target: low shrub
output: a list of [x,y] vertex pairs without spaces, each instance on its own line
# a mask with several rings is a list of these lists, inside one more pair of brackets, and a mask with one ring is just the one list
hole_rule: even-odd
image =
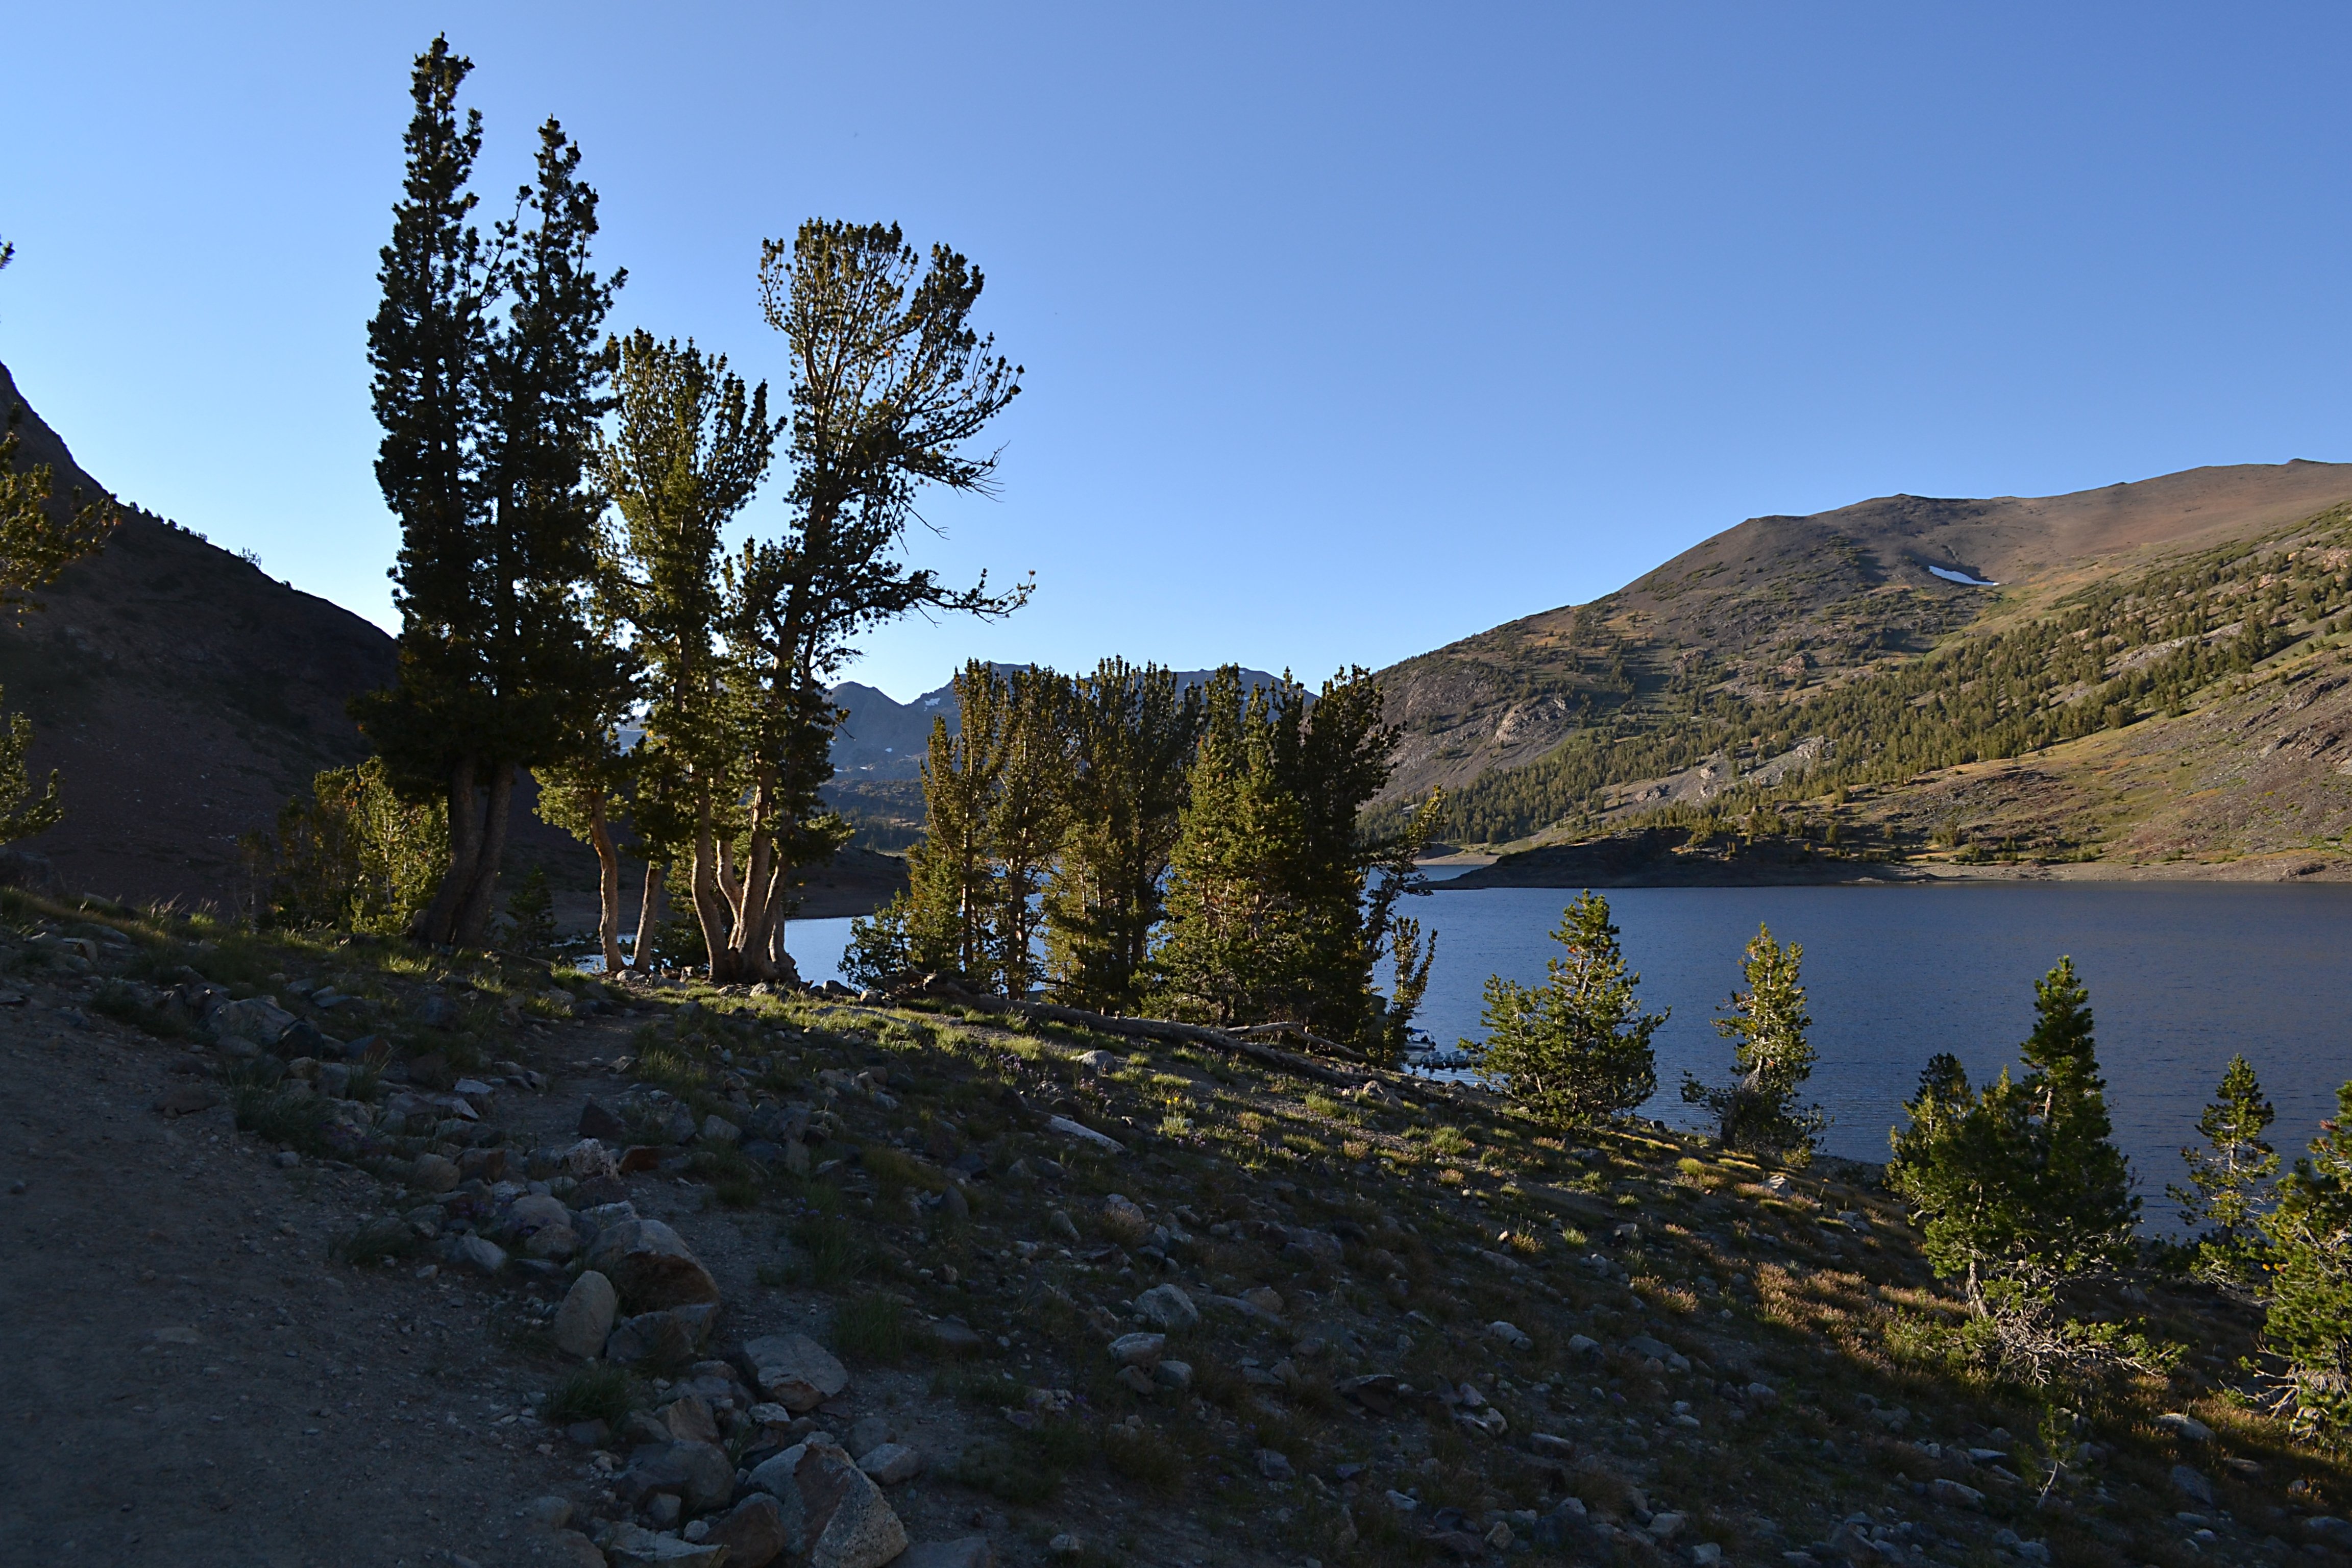
[[905,1359],[911,1341],[905,1308],[889,1296],[870,1292],[857,1295],[837,1306],[833,1318],[832,1335],[835,1349],[849,1359],[871,1364],[896,1364]]
[[551,1420],[565,1424],[599,1419],[616,1428],[637,1402],[637,1391],[634,1378],[626,1369],[609,1363],[595,1363],[572,1370],[552,1391],[544,1410]]

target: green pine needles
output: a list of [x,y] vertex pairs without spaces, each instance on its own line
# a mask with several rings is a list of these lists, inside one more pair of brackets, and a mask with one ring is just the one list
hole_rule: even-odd
[[1743,954],[1741,971],[1748,988],[1728,999],[1729,1016],[1716,1019],[1717,1033],[1735,1042],[1735,1082],[1712,1089],[1687,1073],[1681,1090],[1685,1102],[1706,1107],[1717,1123],[1718,1140],[1725,1147],[1787,1158],[1800,1165],[1810,1159],[1829,1120],[1818,1106],[1800,1105],[1798,1097],[1816,1058],[1805,1034],[1811,1025],[1800,980],[1802,949],[1798,943],[1778,944],[1767,927],[1762,926]]
[[2269,1245],[2265,1347],[2287,1363],[2277,1405],[2306,1434],[2339,1439],[2352,1431],[2352,1081],[2338,1088],[2336,1117],[2323,1122],[2305,1156],[2278,1184],[2276,1207],[2258,1223]]
[[2167,1187],[2186,1225],[2203,1227],[2195,1248],[2195,1273],[2219,1283],[2245,1284],[2253,1277],[2262,1238],[2257,1221],[2262,1185],[2277,1175],[2281,1161],[2263,1137],[2277,1113],[2263,1093],[2252,1065],[2241,1055],[2232,1058],[2218,1087],[2216,1100],[2201,1113],[2197,1128],[2206,1140],[2205,1148],[2184,1147],[2180,1153],[2189,1172],[2189,1184]]
[[1627,968],[1606,900],[1588,890],[1568,908],[1553,937],[1565,952],[1548,962],[1549,979],[1543,985],[1528,986],[1498,975],[1486,981],[1483,1022],[1489,1032],[1484,1046],[1464,1040],[1483,1071],[1496,1079],[1506,1095],[1541,1121],[1558,1126],[1580,1125],[1618,1115],[1645,1103],[1658,1087],[1652,1037],[1669,1015],[1642,1013],[1636,994],[1640,976]]

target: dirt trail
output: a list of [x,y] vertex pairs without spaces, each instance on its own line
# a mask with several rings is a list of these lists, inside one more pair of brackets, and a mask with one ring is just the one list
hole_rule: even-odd
[[149,1107],[169,1085],[175,1049],[91,1017],[84,1026],[38,1004],[0,1010],[0,1068],[13,1091],[0,1128],[0,1194],[7,1263],[0,1274],[0,1560],[16,1564],[349,1565],[556,1562],[551,1539],[517,1516],[527,1499],[563,1489],[577,1467],[541,1448],[545,1429],[520,1415],[523,1391],[544,1386],[506,1357],[490,1321],[494,1292],[404,1270],[362,1273],[328,1261],[330,1243],[371,1207],[372,1181],[355,1173],[280,1169],[233,1133],[226,1107],[168,1121]]

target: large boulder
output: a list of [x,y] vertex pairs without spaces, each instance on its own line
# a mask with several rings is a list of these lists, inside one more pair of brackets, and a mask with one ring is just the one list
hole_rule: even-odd
[[714,1304],[700,1304],[640,1314],[623,1320],[615,1326],[604,1351],[608,1360],[625,1364],[644,1363],[657,1366],[677,1365],[692,1361],[708,1343],[719,1309]]
[[206,1021],[217,1037],[247,1040],[263,1047],[275,1046],[297,1022],[293,1015],[278,1006],[266,996],[226,1003],[213,1009]]
[[1139,1294],[1133,1301],[1134,1311],[1152,1327],[1164,1332],[1189,1330],[1200,1322],[1200,1312],[1187,1293],[1174,1283],[1160,1285]]
[[747,1497],[724,1517],[713,1521],[705,1542],[727,1547],[726,1568],[763,1568],[783,1553],[785,1543],[780,1505],[774,1497],[762,1492]]
[[744,1369],[763,1396],[802,1415],[846,1390],[850,1376],[836,1358],[809,1337],[796,1333],[763,1337],[745,1343],[742,1354]]
[[794,1553],[806,1553],[806,1568],[880,1568],[903,1553],[908,1542],[903,1526],[875,1482],[856,1467],[843,1448],[827,1436],[820,1433],[764,1463],[751,1473],[750,1485],[776,1498],[785,1548]]
[[719,1300],[719,1291],[711,1276],[676,1231],[660,1220],[638,1218],[624,1221],[602,1231],[589,1250],[586,1266],[608,1276],[625,1305],[638,1312]]
[[688,1513],[704,1512],[726,1504],[734,1491],[734,1467],[726,1451],[711,1442],[675,1441],[663,1445],[649,1445],[637,1450],[615,1484],[616,1491],[634,1505],[655,1493],[677,1494]]
[[583,1359],[593,1359],[601,1353],[613,1329],[618,1304],[617,1295],[607,1277],[592,1269],[578,1276],[557,1310],[553,1324],[553,1337],[560,1350]]

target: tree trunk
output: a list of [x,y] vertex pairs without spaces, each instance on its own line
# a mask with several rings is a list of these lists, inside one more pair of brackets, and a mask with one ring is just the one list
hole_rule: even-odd
[[482,821],[477,798],[476,759],[468,753],[453,763],[447,792],[450,863],[430,904],[415,918],[410,928],[411,938],[429,945],[448,945],[454,942],[459,912],[480,858]]
[[484,945],[495,907],[495,899],[510,816],[516,769],[513,763],[502,761],[491,764],[479,839],[480,848],[473,875],[460,904],[452,940],[457,945],[474,947]]
[[720,872],[708,796],[699,805],[691,870],[689,892],[705,938],[708,977],[715,984],[730,984],[736,979],[730,945],[732,911],[719,882]]
[[639,920],[637,925],[631,970],[640,974],[647,973],[652,966],[655,951],[655,935],[658,919],[665,868],[658,859],[649,858],[646,864]]
[[616,975],[623,966],[618,931],[621,905],[621,862],[607,821],[604,797],[600,792],[592,802],[590,823],[593,842],[600,862],[600,947],[607,976]]

